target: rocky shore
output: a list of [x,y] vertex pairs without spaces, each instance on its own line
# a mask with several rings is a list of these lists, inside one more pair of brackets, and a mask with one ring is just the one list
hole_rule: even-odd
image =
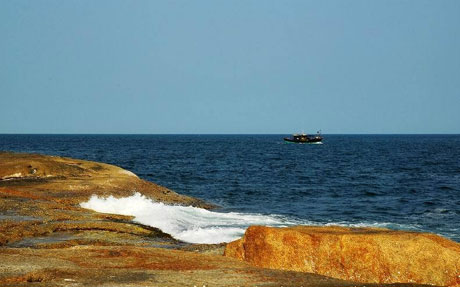
[[434,234],[391,230],[379,228],[351,228],[332,226],[319,227],[309,226],[299,226],[287,228],[278,228],[259,226],[251,226],[247,230],[243,238],[226,245],[225,256],[239,259],[255,266],[283,270],[289,270],[313,273],[352,281],[384,284],[398,282],[427,284],[445,286],[460,286],[460,244],[454,242]]
[[[300,262],[305,259],[295,252],[287,251],[295,245],[298,250],[306,248],[305,242],[296,237],[282,236],[284,244],[279,247],[286,251],[282,257],[276,253],[267,253],[267,246],[249,245],[250,239],[242,239],[236,243],[211,245],[185,243],[175,239],[161,230],[134,222],[132,217],[119,215],[99,213],[80,207],[80,203],[87,201],[92,195],[124,197],[138,192],[151,199],[169,204],[189,205],[210,209],[216,207],[201,200],[181,195],[170,190],[139,178],[133,173],[115,166],[102,163],[52,156],[0,152],[0,286],[60,286],[364,286],[384,286],[377,281],[364,280],[354,277],[344,277],[318,272],[312,269],[284,268],[292,262]],[[456,286],[460,283],[454,274],[459,270],[458,259],[458,244],[448,241],[452,246],[455,268],[449,275],[454,275],[454,281],[406,281],[408,282]],[[255,254],[269,257],[276,262],[282,262],[280,266],[266,265],[249,259],[249,249]],[[255,242],[264,242],[265,232],[256,232]],[[319,257],[324,257],[328,250],[324,249]],[[408,283],[397,286],[421,286]],[[365,284],[361,282],[375,282],[375,284]],[[226,256],[222,256],[226,247]],[[423,247],[418,253],[424,253]],[[362,253],[356,253],[354,259]]]

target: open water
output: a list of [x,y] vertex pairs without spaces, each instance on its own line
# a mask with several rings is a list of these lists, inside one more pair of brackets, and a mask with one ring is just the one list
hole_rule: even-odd
[[433,232],[460,242],[460,135],[325,135],[324,143],[320,145],[285,144],[282,139],[285,135],[0,135],[0,150],[58,155],[115,164],[136,173],[140,177],[167,187],[179,193],[201,198],[223,207],[213,212],[191,207],[166,206],[152,201],[134,192],[132,197],[122,199],[94,197],[82,206],[100,211],[134,215],[139,222],[158,227],[180,239],[192,242],[219,242],[233,240],[242,234],[248,225],[257,224],[280,226],[300,224],[359,226],[372,226]]

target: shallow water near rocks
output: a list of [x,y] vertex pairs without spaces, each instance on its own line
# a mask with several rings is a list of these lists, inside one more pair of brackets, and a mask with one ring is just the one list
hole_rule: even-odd
[[[372,226],[433,232],[460,242],[460,135],[326,135],[322,145],[308,145],[286,144],[281,140],[285,135],[0,135],[0,150],[50,154],[111,163],[132,171],[141,177],[184,194],[204,199],[222,206],[220,213],[236,213],[277,218],[283,224],[298,223],[303,224],[359,226]],[[225,227],[216,223],[210,226],[216,230]],[[242,230],[249,221],[240,223]]]

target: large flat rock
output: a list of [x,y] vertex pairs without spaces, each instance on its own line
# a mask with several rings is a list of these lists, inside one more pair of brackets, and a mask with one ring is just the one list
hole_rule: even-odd
[[370,228],[318,227],[301,226],[286,228],[275,228],[259,226],[251,226],[246,232],[243,238],[228,244],[225,251],[225,256],[239,259],[247,262],[254,266],[276,269],[314,273],[357,282],[386,283],[409,283],[430,284],[444,286],[460,286],[460,244],[433,234],[401,231],[394,231],[386,229]]
[[132,195],[134,192],[138,192],[152,199],[163,202],[173,204],[191,205],[204,208],[213,208],[214,206],[198,199],[178,194],[166,188],[138,178],[134,173],[116,166],[103,163],[82,160],[63,157],[34,154],[0,152],[0,187],[8,187],[9,192],[29,198],[50,200],[68,205],[80,203],[89,199],[91,195],[123,197]]

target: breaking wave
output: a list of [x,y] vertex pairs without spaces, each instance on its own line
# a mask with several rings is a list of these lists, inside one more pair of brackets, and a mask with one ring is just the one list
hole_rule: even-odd
[[281,227],[296,225],[323,225],[328,226],[333,225],[353,227],[380,227],[393,229],[420,230],[420,226],[389,223],[365,222],[361,223],[339,222],[316,222],[305,220],[294,219],[278,215],[267,215],[246,213],[228,212],[227,213],[210,211],[205,209],[190,206],[168,205],[160,202],[156,202],[138,193],[136,193],[130,197],[118,198],[111,196],[105,198],[94,195],[86,202],[80,204],[81,207],[93,210],[99,212],[134,216],[136,222],[158,228],[171,235],[175,238],[186,242],[195,243],[216,243],[229,242],[237,239],[241,237],[249,225],[259,225]]
[[104,198],[93,195],[88,201],[80,204],[83,208],[91,209],[98,212],[127,215],[134,216],[136,222],[158,228],[171,235],[175,238],[186,242],[195,243],[214,243],[229,242],[240,238],[244,233],[249,225],[284,226],[299,224],[294,221],[290,221],[286,218],[279,216],[272,216],[257,214],[239,213],[233,212],[225,213],[210,211],[205,209],[189,206],[167,205],[147,198],[139,193],[136,193],[130,197],[118,198],[111,196]]

